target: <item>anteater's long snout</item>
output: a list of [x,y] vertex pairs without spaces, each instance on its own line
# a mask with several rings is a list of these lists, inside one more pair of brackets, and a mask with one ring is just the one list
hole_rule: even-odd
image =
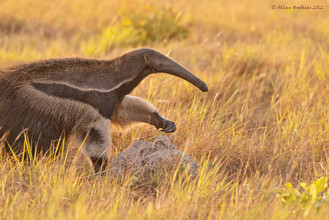
[[187,69],[174,61],[168,58],[168,59],[163,68],[163,72],[179,77],[189,82],[200,89],[201,91],[206,92],[208,91],[208,87],[205,82],[204,82],[197,77]]
[[208,91],[208,87],[205,82],[204,82],[200,79],[197,77],[195,75],[185,68],[179,65],[179,68],[177,68],[177,71],[172,74],[175,75],[191,83],[195,86],[199,88],[202,92],[206,92]]

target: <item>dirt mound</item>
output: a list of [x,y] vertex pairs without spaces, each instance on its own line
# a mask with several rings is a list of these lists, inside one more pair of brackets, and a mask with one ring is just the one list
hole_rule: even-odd
[[159,135],[155,140],[154,143],[151,143],[143,140],[139,140],[118,155],[113,161],[111,165],[111,173],[118,176],[129,175],[135,175],[138,177],[149,178],[156,172],[163,169],[168,170],[176,170],[180,165],[180,171],[185,172],[193,178],[198,174],[198,166],[196,162],[188,155],[176,149],[168,137]]

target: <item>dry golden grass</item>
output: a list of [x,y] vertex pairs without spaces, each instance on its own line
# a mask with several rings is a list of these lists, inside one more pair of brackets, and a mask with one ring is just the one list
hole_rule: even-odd
[[[305,218],[303,210],[284,207],[276,197],[277,189],[283,187],[286,182],[292,182],[296,187],[301,182],[309,183],[322,176],[328,176],[329,162],[326,154],[329,148],[329,2],[324,0],[310,1],[247,1],[195,0],[161,1],[129,0],[121,1],[61,0],[2,0],[0,15],[0,67],[46,58],[76,56],[110,58],[136,47],[151,47],[168,54],[204,80],[210,88],[209,93],[201,93],[189,84],[168,75],[154,75],[145,79],[133,93],[150,101],[166,117],[176,122],[178,130],[169,136],[177,148],[191,155],[200,165],[200,175],[195,181],[167,175],[142,186],[135,185],[133,179],[117,180],[110,177],[95,177],[87,165],[80,167],[65,164],[65,158],[41,158],[29,163],[15,162],[13,158],[5,155],[0,156],[0,216],[4,219],[99,219],[103,218],[122,219],[217,219],[221,218],[252,219],[290,219]],[[178,18],[178,30],[187,29],[186,35],[168,40],[164,35],[151,41],[135,42],[131,34],[138,28],[127,30],[133,22],[131,15],[137,14],[147,20],[152,12],[156,16],[163,13],[164,19],[158,27],[165,28],[175,22],[163,12],[169,8]],[[160,133],[147,124],[122,133],[113,133],[113,147],[116,154],[138,139],[152,139]],[[324,5],[324,10],[272,10],[271,5]],[[311,210],[307,217],[326,219],[328,207],[324,206],[319,211]],[[115,26],[117,32],[105,32]]]

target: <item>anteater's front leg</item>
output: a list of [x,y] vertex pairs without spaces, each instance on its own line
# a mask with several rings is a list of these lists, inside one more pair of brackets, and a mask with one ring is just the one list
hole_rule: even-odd
[[175,123],[167,119],[159,114],[152,104],[141,98],[133,96],[126,95],[118,104],[115,111],[111,117],[111,121],[124,127],[125,127],[132,123],[137,122],[143,122],[148,123],[155,126],[157,129],[161,129],[161,131],[166,132],[173,132],[177,129]]
[[79,127],[75,129],[76,138],[80,143],[78,144],[83,144],[81,150],[84,155],[89,158],[93,166],[96,173],[103,171],[108,162],[111,160],[112,152],[111,140],[110,127],[110,120],[105,118],[100,115],[98,115],[94,120],[88,123],[83,124]]

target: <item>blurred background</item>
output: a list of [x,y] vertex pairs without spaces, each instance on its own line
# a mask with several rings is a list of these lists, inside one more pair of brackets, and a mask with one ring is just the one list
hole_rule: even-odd
[[[316,45],[321,45],[322,49],[328,49],[328,1],[324,0],[312,1],[260,1],[234,0],[229,2],[218,0],[207,0],[203,1],[189,0],[168,1],[142,0],[135,1],[129,0],[119,1],[97,0],[1,0],[0,11],[0,66],[44,58],[70,56],[99,57],[105,58],[117,53],[117,50],[126,50],[139,47],[153,47],[167,52],[174,51],[188,54],[193,53],[195,58],[199,62],[209,56],[215,59],[220,54],[221,59],[231,64],[233,58],[239,58],[245,53],[255,57],[260,52],[265,60],[269,54],[272,60],[277,59],[276,64],[299,56],[301,43],[305,49],[318,49]],[[323,10],[272,10],[273,5],[277,7],[281,5],[323,5]],[[202,66],[209,66],[205,62]]]

